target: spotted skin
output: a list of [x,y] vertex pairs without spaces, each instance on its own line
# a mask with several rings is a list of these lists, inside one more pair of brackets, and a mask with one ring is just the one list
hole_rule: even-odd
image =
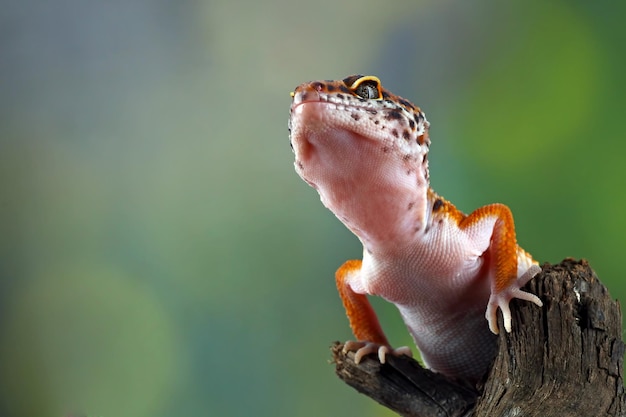
[[517,298],[543,305],[537,296],[520,290],[522,286],[540,271],[537,261],[517,245],[512,213],[503,203],[483,206],[467,216],[429,187],[428,155],[430,144],[428,121],[420,108],[383,88],[379,78],[372,76],[353,75],[338,81],[314,81],[301,84],[293,92],[289,124],[290,142],[295,154],[295,169],[302,179],[317,190],[323,203],[358,237],[363,246],[363,259],[346,261],[336,272],[336,283],[354,334],[358,341],[345,344],[347,349],[356,351],[357,362],[366,354],[377,353],[383,363],[387,354],[408,354],[408,348],[392,349],[366,296],[377,295],[396,305],[427,366],[447,376],[476,382],[488,369],[495,355],[498,308],[502,311],[505,331],[511,331],[510,299]]

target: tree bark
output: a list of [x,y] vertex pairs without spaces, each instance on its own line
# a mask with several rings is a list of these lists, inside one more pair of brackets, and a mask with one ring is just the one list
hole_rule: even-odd
[[480,387],[473,387],[461,381],[453,381],[423,368],[412,358],[388,356],[387,364],[381,365],[374,356],[365,357],[358,366],[353,361],[354,353],[342,354],[343,345],[337,342],[332,348],[337,375],[352,387],[405,417],[474,417],[523,416],[527,417],[612,416],[626,416],[626,398],[622,379],[624,344],[621,338],[622,330],[620,303],[613,300],[586,261],[567,259],[557,265],[543,264],[542,272],[527,284],[526,289],[541,298],[544,304],[542,308],[530,303],[515,300],[511,303],[514,324],[512,333],[501,332],[498,341],[498,351],[492,366]]

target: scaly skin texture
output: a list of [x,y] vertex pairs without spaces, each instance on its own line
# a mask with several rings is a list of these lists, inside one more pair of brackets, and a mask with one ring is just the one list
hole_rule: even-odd
[[427,366],[433,370],[451,377],[477,382],[488,369],[495,353],[498,307],[502,312],[506,331],[511,331],[510,299],[519,298],[543,305],[536,296],[519,289],[541,270],[531,256],[517,245],[512,214],[507,206],[500,204],[486,205],[467,215],[430,189],[427,156],[430,144],[428,133],[429,124],[421,110],[410,102],[384,89],[377,77],[354,75],[340,81],[317,81],[300,84],[292,94],[289,128],[297,173],[320,194],[321,200],[359,239],[363,246],[363,259],[347,261],[336,273],[337,286],[357,342],[348,342],[346,347],[357,351],[357,362],[366,354],[377,352],[382,363],[386,354],[411,354],[408,348],[392,349],[367,298],[367,294],[380,296],[396,305]]

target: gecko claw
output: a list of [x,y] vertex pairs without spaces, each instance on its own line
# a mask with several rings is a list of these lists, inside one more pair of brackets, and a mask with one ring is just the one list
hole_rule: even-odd
[[396,356],[405,355],[411,357],[413,357],[410,347],[405,346],[394,349],[387,345],[382,345],[377,343],[360,341],[347,341],[344,345],[342,352],[345,354],[351,351],[355,351],[355,356],[354,360],[356,364],[359,364],[362,358],[370,354],[377,354],[379,360],[381,364],[385,364],[387,353]]
[[499,330],[497,320],[497,311],[499,307],[502,312],[505,331],[510,334],[512,327],[512,317],[509,305],[510,301],[515,298],[531,302],[540,307],[543,306],[542,301],[535,295],[520,289],[542,269],[537,265],[532,265],[522,276],[505,289],[495,293],[491,293],[485,315],[485,317],[488,321],[490,330],[495,334],[499,334]]

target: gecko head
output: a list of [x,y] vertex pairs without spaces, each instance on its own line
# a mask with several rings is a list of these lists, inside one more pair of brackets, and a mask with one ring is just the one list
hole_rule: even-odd
[[[430,144],[428,132],[429,124],[420,108],[385,89],[378,78],[374,76],[353,75],[341,80],[312,81],[301,84],[291,93],[292,99],[289,122],[290,142],[296,157],[295,166],[299,174],[309,182],[306,173],[309,164],[334,164],[337,157],[341,157],[337,164],[341,166],[353,164],[356,158],[370,165],[393,159],[420,163],[427,176],[428,171],[426,157]],[[324,149],[335,156],[325,162],[315,158],[317,152],[328,157]]]

